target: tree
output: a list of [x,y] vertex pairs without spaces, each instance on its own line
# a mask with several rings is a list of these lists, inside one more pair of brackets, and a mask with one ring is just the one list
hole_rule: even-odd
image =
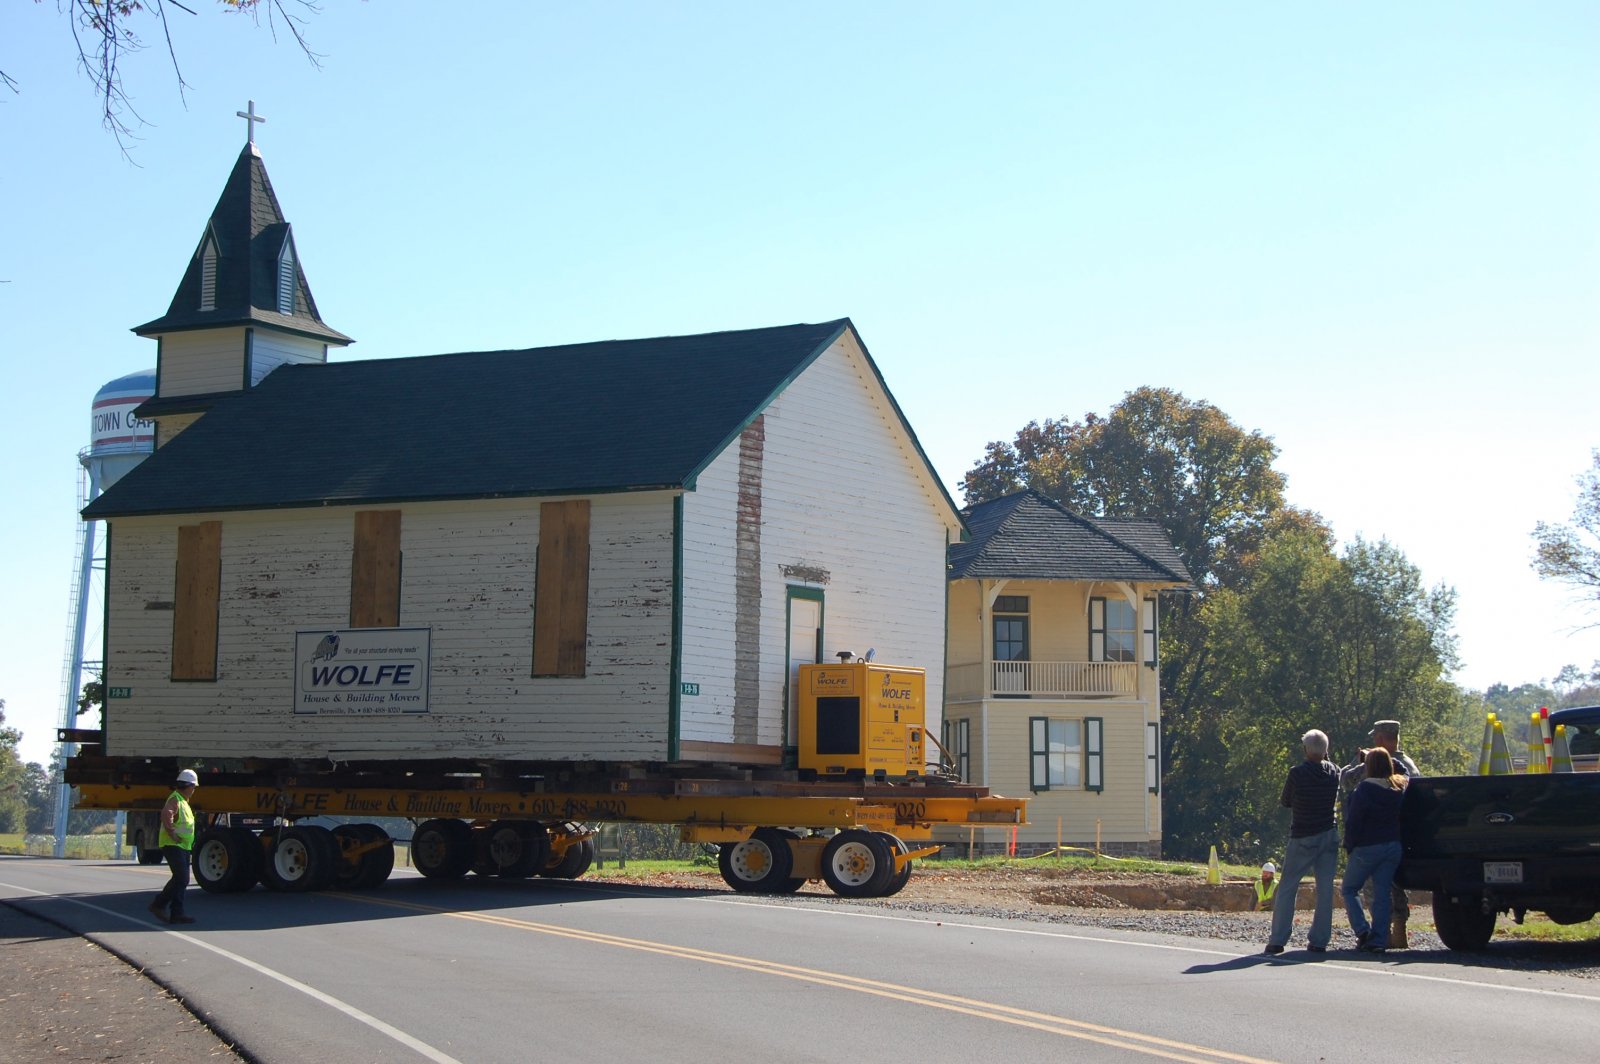
[[1577,478],[1580,490],[1571,525],[1537,523],[1533,534],[1537,546],[1533,567],[1540,577],[1562,581],[1593,595],[1596,604],[1600,604],[1600,448],[1592,452],[1592,467]]
[[4,700],[0,698],[0,833],[18,833],[26,830],[28,803],[28,793],[25,789],[28,779],[28,767],[23,765],[17,753],[17,747],[21,740],[21,731],[5,726]]
[[964,492],[969,505],[1029,487],[1086,516],[1151,518],[1163,525],[1202,591],[1227,580],[1257,548],[1275,519],[1284,514],[1284,477],[1271,466],[1279,451],[1268,436],[1243,430],[1218,408],[1168,389],[1144,387],[1130,392],[1103,418],[1091,412],[1080,422],[1048,420],[1023,427],[1012,443],[990,442],[983,460],[965,475]]
[[1269,539],[1236,586],[1216,589],[1200,608],[1210,663],[1207,680],[1167,762],[1167,791],[1171,794],[1208,794],[1214,801],[1170,803],[1166,810],[1164,840],[1169,851],[1198,856],[1213,842],[1232,848],[1258,840],[1281,846],[1279,795],[1285,772],[1300,758],[1300,736],[1313,726],[1328,733],[1335,760],[1348,761],[1365,745],[1372,720],[1392,717],[1404,721],[1403,745],[1432,773],[1463,771],[1476,754],[1482,725],[1482,705],[1446,679],[1455,661],[1453,590],[1423,587],[1419,573],[1391,543],[1357,540],[1336,556],[1326,535],[1290,530]]
[[1366,742],[1371,721],[1393,716],[1406,722],[1405,746],[1422,754],[1433,772],[1465,767],[1481,738],[1483,703],[1447,682],[1455,661],[1452,590],[1423,588],[1418,572],[1392,544],[1358,540],[1340,555],[1332,532],[1316,514],[1287,505],[1271,438],[1242,429],[1218,408],[1167,389],[1132,390],[1108,415],[1030,423],[1010,443],[992,442],[964,482],[969,504],[1029,487],[1089,516],[1150,518],[1163,526],[1195,579],[1196,591],[1167,613],[1162,625],[1163,755],[1166,801],[1163,846],[1174,855],[1200,857],[1214,842],[1246,858],[1261,859],[1256,844],[1281,845],[1279,791],[1306,729],[1321,728],[1346,758]]
[[[102,123],[126,149],[124,138],[132,132],[126,118],[142,123],[124,87],[122,74],[125,57],[145,49],[144,31],[159,32],[175,74],[180,95],[189,87],[183,77],[168,15],[174,10],[192,16],[198,13],[177,0],[62,0],[61,7],[68,18],[80,65],[100,100]],[[320,10],[315,0],[216,0],[229,13],[249,16],[256,25],[264,14],[275,38],[280,23],[314,66],[320,65],[320,56],[312,52],[303,33],[306,15]],[[0,69],[0,82],[16,92],[21,92],[17,82]]]

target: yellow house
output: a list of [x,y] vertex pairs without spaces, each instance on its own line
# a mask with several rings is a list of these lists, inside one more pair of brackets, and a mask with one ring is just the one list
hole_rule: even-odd
[[[1030,797],[1029,825],[1015,830],[1017,852],[1036,853],[1062,844],[1114,854],[1160,856],[1162,839],[1158,635],[1160,593],[1189,589],[1190,576],[1163,529],[1155,521],[1096,519],[1082,517],[1030,490],[971,507],[964,515],[972,538],[949,548],[946,694],[940,736],[946,755],[962,779],[1004,794]],[[1012,845],[1012,829],[990,829],[940,840],[993,853]]]

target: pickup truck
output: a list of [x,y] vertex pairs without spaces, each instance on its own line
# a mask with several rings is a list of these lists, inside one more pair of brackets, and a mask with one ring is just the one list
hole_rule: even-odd
[[[1600,771],[1543,774],[1417,777],[1408,786],[1402,813],[1403,856],[1399,879],[1407,889],[1432,891],[1436,930],[1446,946],[1456,950],[1481,950],[1491,939],[1499,912],[1511,912],[1519,923],[1528,911],[1542,912],[1558,924],[1582,923],[1600,912]],[[1551,712],[1552,725],[1566,724],[1575,749],[1587,749],[1600,735],[1600,705]]]

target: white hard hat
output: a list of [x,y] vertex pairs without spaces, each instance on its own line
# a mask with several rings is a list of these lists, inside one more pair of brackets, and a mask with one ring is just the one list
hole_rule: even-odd
[[1262,873],[1275,874],[1276,870],[1273,862],[1269,861],[1262,866]]
[[178,774],[177,781],[178,784],[198,785],[198,778],[196,773],[190,769],[184,769]]

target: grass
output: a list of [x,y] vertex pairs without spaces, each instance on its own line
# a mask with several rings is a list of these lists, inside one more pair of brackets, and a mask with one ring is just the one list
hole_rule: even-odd
[[1497,924],[1494,936],[1496,940],[1512,940],[1553,942],[1586,941],[1600,939],[1600,917],[1579,924],[1561,925],[1553,923],[1541,914],[1528,913],[1523,924],[1517,924],[1503,916]]
[[[65,856],[69,858],[103,860],[113,858],[115,839],[110,833],[68,836],[65,843]],[[0,854],[52,856],[54,852],[54,835],[27,835],[12,833],[0,835]],[[131,850],[125,846],[123,852],[125,857],[131,858]]]

